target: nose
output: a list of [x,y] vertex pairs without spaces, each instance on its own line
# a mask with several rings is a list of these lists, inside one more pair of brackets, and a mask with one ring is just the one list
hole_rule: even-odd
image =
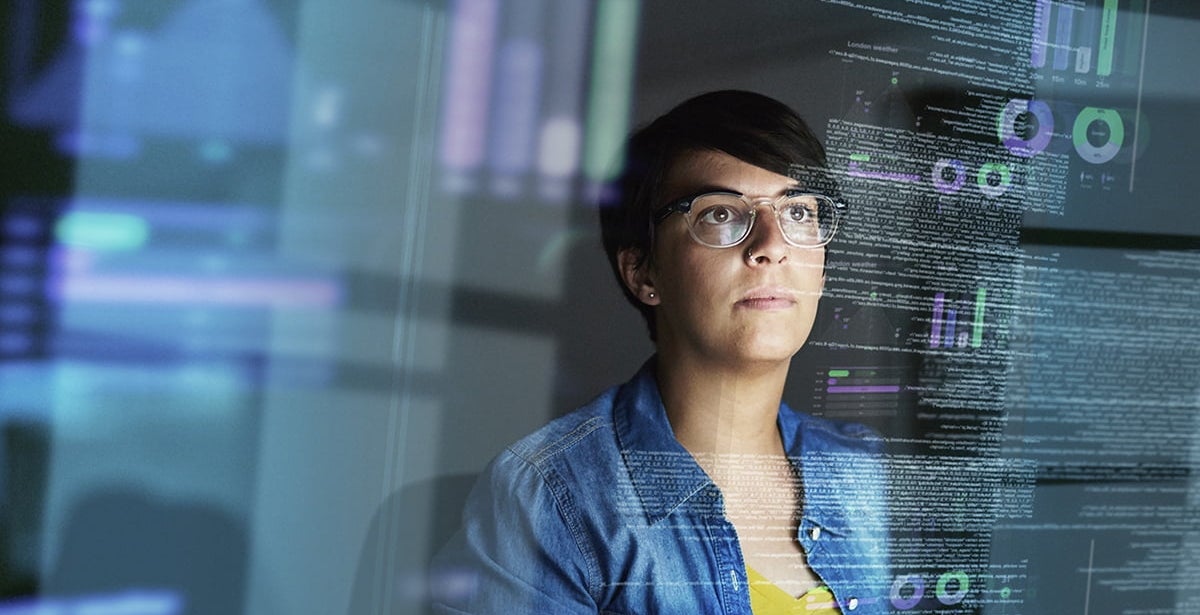
[[782,263],[787,260],[790,248],[784,237],[778,221],[777,214],[770,203],[764,201],[757,204],[755,210],[756,214],[750,234],[746,241],[747,246],[745,254],[748,264],[752,266],[760,266],[775,263]]

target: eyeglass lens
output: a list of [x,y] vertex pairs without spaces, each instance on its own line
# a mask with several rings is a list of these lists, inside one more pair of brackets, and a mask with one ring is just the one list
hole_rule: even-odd
[[[722,194],[702,195],[694,201],[688,216],[691,233],[701,243],[715,247],[725,247],[737,244],[747,236],[756,216],[757,207],[738,195]],[[833,205],[827,198],[816,195],[797,195],[776,203],[774,212],[787,242],[800,246],[817,246],[826,242],[832,233],[834,220]]]

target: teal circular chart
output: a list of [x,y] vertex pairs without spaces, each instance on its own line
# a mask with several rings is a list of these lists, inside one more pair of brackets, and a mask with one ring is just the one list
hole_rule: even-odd
[[1072,133],[1075,150],[1084,161],[1093,164],[1103,164],[1113,159],[1119,152],[1124,142],[1125,133],[1123,120],[1115,110],[1092,107],[1086,107],[1076,116]]
[[1007,164],[996,162],[982,164],[976,175],[976,182],[980,191],[988,197],[998,197],[1004,194],[1011,184],[1011,172]]
[[[953,605],[962,601],[968,592],[970,584],[968,575],[964,572],[960,570],[952,570],[944,573],[939,577],[935,589],[935,595],[938,601],[946,605]],[[951,588],[951,583],[955,584]]]

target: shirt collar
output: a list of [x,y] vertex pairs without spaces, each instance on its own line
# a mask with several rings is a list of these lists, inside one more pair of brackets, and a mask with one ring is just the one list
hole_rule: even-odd
[[[614,409],[614,426],[623,461],[650,523],[656,523],[696,496],[716,494],[716,487],[691,455],[678,441],[668,420],[658,387],[656,372],[657,356],[652,356],[631,380],[623,385],[618,392]],[[826,488],[833,477],[825,466],[831,462],[820,452],[827,448],[829,426],[823,421],[792,410],[782,403],[777,420],[785,449],[793,464],[799,464],[806,489]],[[829,528],[844,528],[846,520],[837,508],[806,499],[802,515],[811,522]]]
[[653,524],[666,517],[693,496],[713,486],[709,478],[686,449],[679,443],[668,420],[658,388],[655,366],[658,356],[652,356],[632,379],[619,389],[614,410],[614,424],[622,458],[634,487],[648,516],[648,523]]
[[844,533],[850,525],[844,513],[840,500],[851,484],[845,475],[850,469],[844,456],[843,447],[832,434],[832,424],[826,420],[795,411],[785,404],[781,404],[778,423],[784,446],[791,462],[800,472],[805,493],[802,510],[803,520],[837,534]]

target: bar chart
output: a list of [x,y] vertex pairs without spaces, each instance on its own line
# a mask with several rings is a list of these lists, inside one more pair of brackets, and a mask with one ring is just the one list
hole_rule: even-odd
[[850,365],[834,366],[821,370],[815,374],[813,405],[813,413],[829,418],[861,420],[868,420],[875,417],[892,417],[902,405],[902,397],[908,393],[905,383],[909,380],[904,367],[877,364],[873,365]]
[[987,297],[987,288],[981,286],[971,294],[960,294],[956,299],[952,293],[949,300],[946,292],[936,292],[933,297],[928,344],[928,348],[949,350],[954,349],[981,348],[983,344],[984,322]]
[[634,62],[630,40],[636,33],[640,7],[637,0],[570,0],[550,3],[543,0],[529,0],[502,6],[498,0],[459,0],[452,5],[446,48],[447,63],[439,157],[444,176],[443,187],[450,192],[469,193],[483,188],[501,198],[516,199],[534,190],[543,200],[555,202],[567,199],[573,179],[580,177],[599,184],[617,167],[620,145],[628,129],[629,98]]
[[1093,75],[1100,78],[1135,76],[1140,70],[1147,5],[1146,0],[1107,0],[1069,1],[1037,0],[1034,14],[1033,35],[1030,48],[1030,64],[1033,68],[1082,75]]

